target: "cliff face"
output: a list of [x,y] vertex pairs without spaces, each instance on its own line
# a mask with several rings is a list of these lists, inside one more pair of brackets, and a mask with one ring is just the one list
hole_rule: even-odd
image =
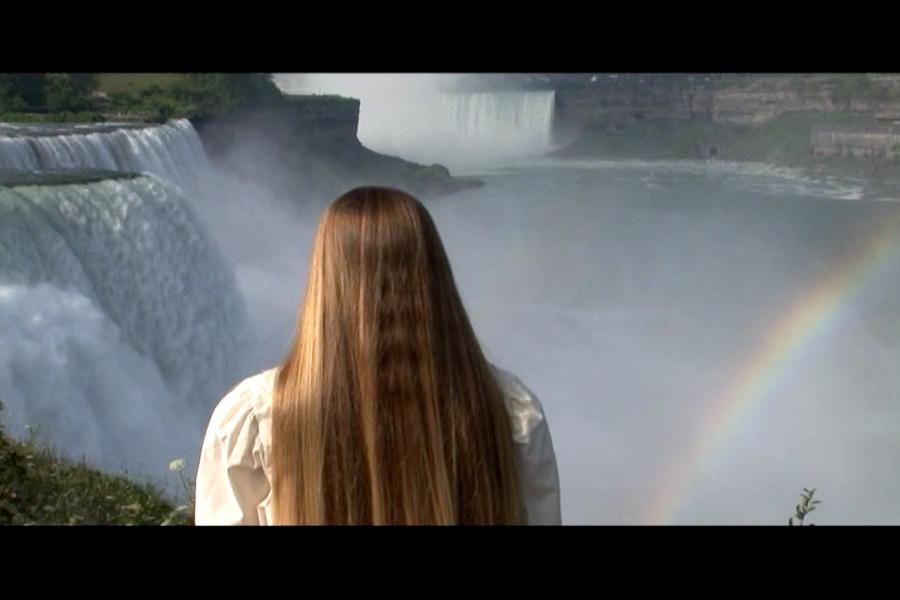
[[356,136],[360,103],[355,99],[327,96],[298,96],[276,105],[239,108],[209,119],[197,120],[194,124],[209,155],[214,158],[221,158],[237,145],[300,146],[323,157],[338,158],[349,153],[358,152],[361,145]]
[[852,174],[895,173],[900,169],[896,125],[900,124],[900,75],[740,75],[713,77],[684,75],[631,75],[623,76],[609,75],[559,83],[556,95],[557,140],[563,147],[556,156],[586,158],[657,158],[674,159],[711,158],[758,161],[790,166],[819,166]]
[[238,108],[208,119],[197,119],[194,124],[210,158],[243,178],[264,183],[281,193],[306,198],[314,196],[322,199],[331,198],[355,185],[387,185],[401,188],[424,197],[451,193],[479,183],[455,178],[441,165],[424,166],[373,152],[362,145],[357,136],[360,104],[359,100],[334,96],[289,96],[283,101],[267,105]]
[[556,96],[557,110],[556,117],[562,136],[583,128],[616,127],[642,120],[695,120],[738,125],[758,125],[782,113],[799,111],[848,112],[881,120],[900,119],[900,76],[883,75],[813,76],[745,76],[707,82],[699,75],[695,80],[681,76],[662,74],[612,79],[608,76],[559,87]]

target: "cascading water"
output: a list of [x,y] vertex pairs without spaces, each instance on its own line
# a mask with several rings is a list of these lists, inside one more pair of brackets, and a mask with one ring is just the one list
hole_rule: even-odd
[[362,143],[375,150],[420,162],[445,164],[457,171],[481,170],[487,165],[514,158],[543,155],[553,149],[552,135],[555,95],[553,91],[522,91],[514,92],[438,93],[398,101],[394,96],[362,98],[360,112],[359,137]]
[[519,151],[539,153],[548,149],[552,142],[552,132],[555,92],[551,91],[535,92],[486,92],[441,94],[440,111],[443,124],[462,138],[488,144],[508,144],[510,149],[517,147]]
[[426,164],[442,163],[456,173],[479,171],[507,159],[546,154],[553,149],[553,121],[555,109],[555,91],[495,91],[459,92],[462,79],[456,75],[358,74],[280,74],[274,80],[288,94],[336,94],[360,99],[358,138],[365,146],[375,151]]
[[207,163],[201,140],[188,120],[181,119],[157,126],[112,124],[72,127],[29,125],[0,125],[0,170],[23,171],[32,172],[71,169],[99,169],[127,172],[149,172],[175,183],[184,184],[191,181],[197,169]]
[[[96,465],[159,477],[173,457],[195,458],[203,428],[213,405],[239,377],[246,375],[253,347],[244,307],[233,274],[181,190],[154,175],[110,177],[110,173],[79,172],[68,175],[74,181],[46,186],[46,176],[32,175],[31,183],[0,186],[0,399],[8,409],[2,415],[9,433],[21,434],[23,425],[38,426],[48,441],[68,455],[88,457]],[[47,148],[60,141],[48,139]]]

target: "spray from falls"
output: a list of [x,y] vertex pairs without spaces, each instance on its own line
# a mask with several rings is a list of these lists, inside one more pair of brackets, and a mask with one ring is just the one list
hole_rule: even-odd
[[230,269],[199,220],[190,202],[176,187],[152,175],[76,184],[0,187],[0,323],[0,383],[11,433],[24,424],[40,425],[54,444],[71,456],[85,455],[95,462],[116,469],[120,460],[139,472],[138,460],[158,476],[166,461],[181,455],[192,458],[212,406],[238,378],[245,375],[253,346],[242,300]]

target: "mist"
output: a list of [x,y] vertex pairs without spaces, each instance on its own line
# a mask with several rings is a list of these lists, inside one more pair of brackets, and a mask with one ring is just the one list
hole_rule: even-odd
[[[435,218],[451,259],[463,299],[490,360],[517,373],[541,399],[551,427],[560,468],[564,523],[785,523],[802,487],[818,486],[823,502],[817,523],[891,523],[900,520],[900,510],[890,500],[900,483],[887,466],[900,448],[895,434],[900,415],[892,394],[899,382],[893,366],[900,337],[889,312],[900,296],[896,263],[845,310],[825,335],[792,361],[770,393],[756,400],[702,460],[690,463],[689,449],[718,433],[703,424],[782,314],[862,243],[880,220],[898,215],[891,198],[870,197],[865,181],[748,164],[650,161],[564,161],[499,155],[481,164],[469,162],[462,171],[481,172],[485,187],[424,201]],[[287,197],[260,181],[236,181],[210,174],[197,201],[215,239],[232,263],[260,343],[259,369],[274,365],[288,347],[303,289],[314,229],[323,208],[332,198],[323,191]],[[438,89],[437,81],[416,77],[405,92],[402,76],[375,79],[374,90],[350,76],[341,86],[321,88],[362,97],[362,114],[371,96],[398,113]],[[434,140],[427,131],[406,144],[402,136],[382,137],[363,117],[359,136],[365,145],[412,159]],[[684,486],[660,515],[659,504],[673,486]],[[242,160],[266,156],[254,147],[241,147]],[[433,156],[453,159],[453,147],[438,147]]]
[[[786,313],[856,255],[883,223],[900,219],[900,197],[873,190],[866,180],[816,175],[805,171],[717,161],[562,161],[543,156],[552,146],[531,127],[512,126],[506,141],[480,139],[469,126],[434,118],[438,99],[454,89],[454,75],[279,75],[278,84],[287,92],[337,93],[362,99],[359,138],[370,149],[425,163],[442,162],[458,174],[477,174],[485,186],[439,197],[423,197],[445,243],[464,302],[490,361],[517,374],[540,397],[551,429],[560,469],[565,524],[722,523],[785,524],[803,487],[816,487],[823,502],[814,522],[841,524],[898,523],[900,476],[892,465],[900,450],[897,357],[900,329],[894,314],[900,298],[900,266],[895,257],[834,312],[827,325],[785,361],[770,386],[730,419],[713,420],[717,407],[739,392],[741,377]],[[225,390],[245,376],[277,364],[289,346],[306,277],[314,230],[323,209],[337,194],[362,182],[323,169],[321,181],[295,181],[268,149],[238,137],[231,154],[243,164],[241,177],[214,160],[198,169],[184,191],[235,280],[254,338],[239,345],[243,366],[219,386]],[[97,386],[131,392],[142,406],[167,397],[157,374],[137,364],[141,356],[122,349],[119,336],[102,314],[53,289],[0,288],[0,320],[16,330],[20,345],[0,349],[5,381],[22,381],[17,361],[52,331],[89,367],[67,366],[87,375],[71,401],[81,407]],[[204,431],[193,424],[190,431],[168,432],[198,449]],[[479,104],[492,132],[506,123],[488,104]],[[29,329],[35,306],[54,327]],[[22,412],[28,399],[16,391],[9,401]],[[172,452],[172,448],[135,448],[135,455]],[[502,105],[520,115],[527,102]],[[118,365],[113,374],[99,371],[99,364]],[[509,144],[526,136],[535,145]]]
[[[820,523],[892,523],[900,519],[900,510],[889,499],[900,490],[900,478],[887,468],[900,445],[894,433],[900,414],[892,395],[898,383],[893,364],[900,339],[887,308],[897,302],[900,291],[885,274],[842,311],[836,325],[791,361],[770,393],[753,401],[728,431],[709,429],[708,418],[784,311],[843,262],[882,219],[898,216],[894,199],[871,195],[864,180],[818,176],[803,171],[750,164],[692,161],[567,161],[497,154],[483,162],[461,160],[452,143],[443,146],[424,128],[389,135],[388,119],[416,113],[424,100],[440,93],[439,78],[411,76],[305,76],[303,89],[361,97],[361,114],[378,109],[390,113],[380,125],[363,115],[359,138],[372,149],[422,160],[424,147],[462,172],[480,172],[486,187],[439,198],[425,198],[446,244],[463,297],[490,360],[517,373],[541,398],[552,430],[560,468],[565,523],[785,523],[802,488],[818,486],[824,503],[817,516]],[[252,313],[257,315],[271,359],[286,347],[301,293],[314,225],[328,197],[316,198],[287,217],[276,200],[254,193],[254,229],[267,235],[221,231],[220,242],[233,259]],[[722,441],[693,463],[686,456],[699,440],[719,435]],[[674,485],[685,487],[670,499],[664,516],[658,507]],[[245,200],[233,199],[237,223],[243,219]],[[289,76],[281,76],[279,85],[291,92]]]
[[361,101],[358,136],[365,146],[378,152],[425,164],[441,163],[457,172],[476,172],[499,164],[508,159],[542,154],[554,148],[550,133],[553,108],[553,92],[462,92],[460,87],[467,79],[465,75],[445,74],[277,74],[274,81],[287,94],[330,94],[356,98]]
[[[827,506],[816,514],[820,523],[891,523],[899,517],[889,498],[898,491],[898,479],[876,465],[899,450],[894,431],[899,409],[891,397],[899,381],[893,366],[899,338],[884,331],[893,321],[889,307],[898,300],[897,262],[808,349],[792,360],[771,392],[753,403],[734,424],[704,425],[722,397],[729,395],[742,371],[786,309],[821,281],[881,219],[897,217],[895,206],[877,202],[864,208],[845,199],[847,184],[803,183],[802,174],[756,174],[767,193],[748,188],[744,167],[725,165],[632,164],[566,167],[551,163],[497,178],[483,190],[430,205],[448,247],[467,306],[491,359],[517,372],[542,399],[553,431],[562,480],[564,520],[569,523],[785,523],[800,488],[818,486]],[[717,435],[725,426],[725,436],[696,467],[683,467],[698,440]],[[656,508],[670,486],[672,474],[687,480],[664,520]]]

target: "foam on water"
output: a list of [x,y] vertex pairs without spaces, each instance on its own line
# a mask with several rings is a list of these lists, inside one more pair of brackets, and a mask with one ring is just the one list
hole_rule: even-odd
[[[0,386],[13,408],[3,418],[50,429],[53,443],[69,453],[84,454],[107,465],[121,460],[135,468],[135,459],[161,464],[176,457],[160,454],[163,448],[196,448],[212,406],[246,370],[255,347],[233,274],[181,190],[150,174],[136,178],[67,185],[0,187],[0,284],[4,300],[0,307],[0,345],[4,350],[4,365],[0,367]],[[127,434],[144,421],[149,426],[143,437]]]

